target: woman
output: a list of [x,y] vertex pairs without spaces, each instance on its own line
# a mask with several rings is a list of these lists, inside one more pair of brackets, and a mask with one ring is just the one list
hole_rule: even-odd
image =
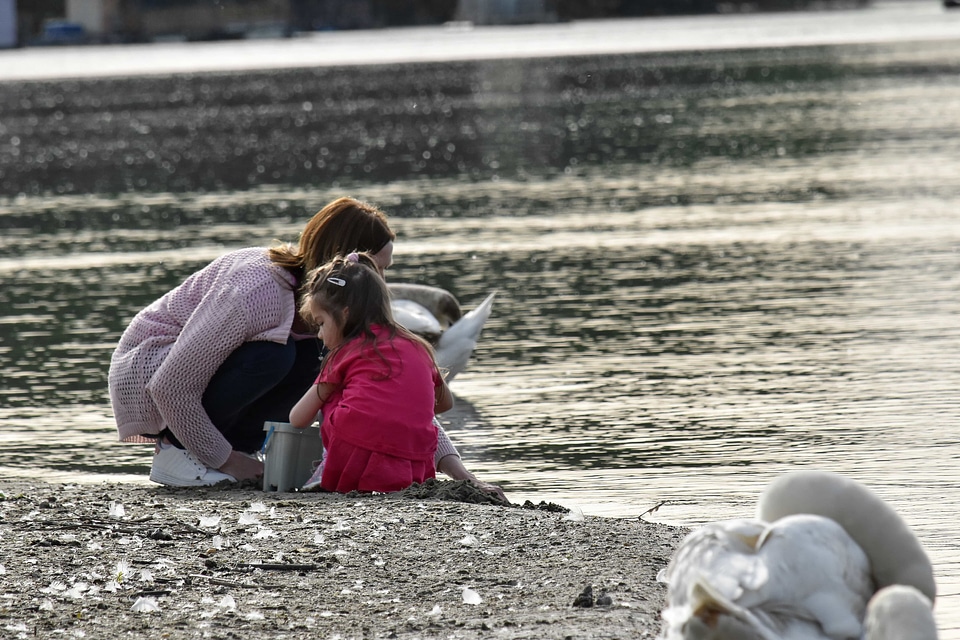
[[[392,264],[394,234],[380,210],[351,198],[341,198],[328,204],[307,223],[297,245],[241,249],[221,256],[137,314],[123,334],[110,362],[109,387],[120,439],[126,442],[157,442],[150,478],[158,483],[175,486],[207,486],[222,481],[249,480],[262,475],[263,464],[254,454],[262,446],[264,421],[286,421],[293,406],[317,376],[322,345],[298,315],[297,291],[307,272],[337,256],[357,250],[370,253],[381,272]],[[441,428],[435,460],[437,469],[453,479],[466,479],[505,499],[499,487],[478,481],[464,466],[455,448]]]

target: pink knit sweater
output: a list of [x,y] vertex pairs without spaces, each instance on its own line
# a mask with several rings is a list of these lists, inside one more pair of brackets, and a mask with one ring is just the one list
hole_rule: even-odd
[[[218,468],[225,463],[232,447],[210,420],[201,404],[202,396],[212,376],[231,353],[244,342],[263,341],[286,343],[296,315],[295,280],[289,272],[271,262],[264,248],[247,248],[225,254],[189,277],[181,284],[137,314],[123,334],[111,360],[109,375],[109,389],[120,440],[127,442],[145,442],[168,426],[182,444],[209,468]],[[442,428],[439,433],[436,461],[447,455],[459,455]]]

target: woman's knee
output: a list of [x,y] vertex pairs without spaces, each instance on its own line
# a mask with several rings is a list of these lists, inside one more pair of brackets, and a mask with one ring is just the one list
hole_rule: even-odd
[[254,400],[270,390],[284,379],[293,367],[296,360],[296,348],[291,340],[284,344],[269,342],[248,342],[243,344],[230,354],[211,379],[204,396],[204,403],[210,402],[215,403],[225,397],[232,402],[239,401],[241,405]]

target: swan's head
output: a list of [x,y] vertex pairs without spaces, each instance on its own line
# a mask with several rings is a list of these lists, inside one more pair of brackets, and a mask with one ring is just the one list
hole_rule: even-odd
[[892,585],[878,591],[868,603],[864,624],[864,640],[938,640],[937,630],[930,600],[914,587],[903,585]]

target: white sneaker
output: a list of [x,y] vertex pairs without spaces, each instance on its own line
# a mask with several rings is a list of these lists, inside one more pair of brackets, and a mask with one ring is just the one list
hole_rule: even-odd
[[169,444],[160,443],[154,456],[150,476],[150,480],[163,485],[183,487],[211,486],[224,481],[237,482],[234,477],[216,470],[208,468],[200,462],[189,452]]
[[320,487],[322,481],[323,461],[321,461],[314,470],[311,476],[306,483],[302,486],[301,490],[306,491],[311,491],[319,487]]

